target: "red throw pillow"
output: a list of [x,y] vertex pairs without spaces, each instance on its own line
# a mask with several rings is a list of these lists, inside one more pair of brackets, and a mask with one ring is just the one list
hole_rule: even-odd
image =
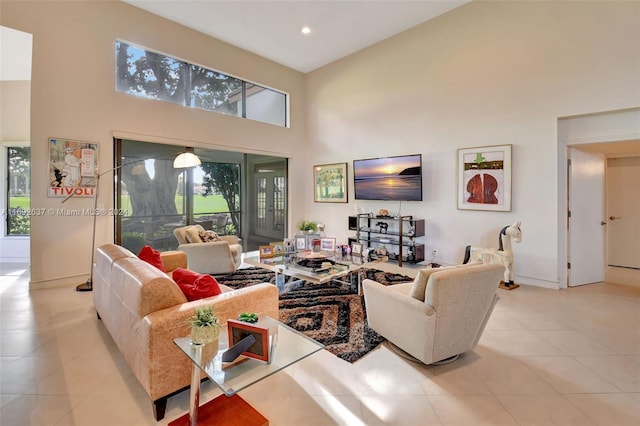
[[173,278],[185,295],[189,301],[197,300],[221,294],[221,290],[218,283],[214,277],[206,274],[199,274],[196,272],[181,268],[177,268],[173,273]]
[[155,249],[148,245],[147,245],[142,248],[138,254],[138,257],[142,260],[156,267],[162,271],[165,272],[164,268],[159,251]]
[[194,271],[187,269],[182,268],[178,268],[173,271],[172,275],[173,279],[176,283],[181,282],[187,282],[185,283],[193,284],[200,274]]

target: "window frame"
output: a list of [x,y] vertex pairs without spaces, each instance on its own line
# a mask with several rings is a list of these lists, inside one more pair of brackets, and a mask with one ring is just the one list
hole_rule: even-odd
[[[21,239],[30,239],[30,232],[27,234],[9,234],[9,227],[10,192],[9,177],[9,149],[18,147],[25,148],[31,148],[30,142],[20,141],[7,141],[0,143],[1,150],[0,159],[5,170],[2,177],[2,183],[0,183],[0,189],[3,194],[2,201],[0,201],[0,207],[2,211],[2,238]],[[31,152],[30,150],[29,162],[30,160],[29,181],[29,197],[31,200],[31,190],[32,186],[31,179]]]
[[[267,85],[249,80],[194,62],[186,60],[176,56],[142,46],[138,44],[122,39],[116,39],[114,44],[115,66],[115,89],[116,93],[141,97],[147,99],[173,103],[183,106],[187,108],[201,109],[225,115],[229,115],[249,120],[286,128],[290,128],[290,94],[282,90],[271,87]],[[208,109],[190,105],[191,101],[187,102],[187,96],[180,102],[175,102],[168,100],[141,95],[121,90],[118,74],[118,43],[123,43],[138,49],[155,54],[161,55],[183,64],[190,68],[196,67],[219,74],[226,77],[241,81],[241,86],[238,90],[238,94],[240,98],[238,102],[238,107],[240,114],[234,115],[221,112],[214,109]],[[273,122],[247,117],[247,85],[257,86],[284,96],[283,103],[283,110],[282,125],[279,119],[277,124]],[[185,88],[184,89],[185,93],[190,92],[193,87]]]

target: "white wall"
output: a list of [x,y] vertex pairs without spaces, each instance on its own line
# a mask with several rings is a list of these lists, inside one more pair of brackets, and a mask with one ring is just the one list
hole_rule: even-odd
[[[303,75],[294,71],[118,1],[100,2],[54,1],[3,1],[1,5],[0,24],[33,34],[33,57],[31,123],[32,171],[32,208],[59,208],[61,199],[46,197],[47,142],[50,137],[96,142],[100,144],[100,170],[108,170],[112,164],[112,139],[115,134],[133,139],[296,157],[304,139]],[[121,39],[242,78],[287,92],[291,95],[291,128],[284,128],[200,110],[193,110],[174,104],[143,99],[115,92],[115,39]],[[36,286],[81,282],[89,274],[91,229],[91,217],[64,217],[49,216],[35,218],[32,222],[31,247],[31,281]],[[98,217],[97,245],[113,240],[113,220],[108,217]],[[108,179],[101,179],[101,201],[108,209],[112,204],[112,190]],[[71,210],[91,207],[89,199],[72,199],[64,205]],[[302,197],[300,179],[292,179],[290,193],[293,198]],[[302,175],[302,166],[294,158],[291,162],[293,176]]]
[[[560,277],[558,198],[557,118],[636,107],[640,98],[640,3],[609,1],[562,2],[492,1],[473,2],[306,76],[119,2],[1,1],[0,24],[34,34],[31,130],[34,208],[59,207],[59,200],[46,198],[46,173],[38,174],[47,162],[47,139],[53,136],[101,143],[100,169],[107,170],[112,163],[112,136],[116,132],[125,137],[138,136],[142,139],[285,156],[290,157],[290,219],[293,224],[304,218],[325,222],[328,233],[345,242],[348,235],[346,216],[354,212],[353,187],[349,182],[349,204],[313,203],[312,166],[375,156],[423,153],[424,171],[424,202],[402,203],[402,213],[427,218],[427,249],[438,248],[441,263],[459,263],[465,244],[496,246],[498,230],[522,218],[524,241],[515,247],[517,281],[558,288]],[[119,38],[291,93],[291,129],[282,128],[114,93],[114,39]],[[513,143],[513,211],[505,213],[456,210],[456,150],[460,148]],[[43,217],[32,223],[32,283],[76,282],[87,275],[90,256],[90,218]],[[112,221],[100,217],[98,243],[112,240]],[[398,210],[398,203],[358,202],[362,210]],[[106,206],[112,198],[107,180],[101,181],[101,193]],[[69,208],[86,208],[88,200],[71,200]]]
[[[308,129],[312,155],[306,166],[344,161],[351,163],[353,159],[377,156],[423,153],[424,202],[402,203],[402,213],[427,219],[427,253],[437,247],[441,263],[460,263],[466,244],[496,247],[500,228],[522,219],[523,242],[514,246],[516,281],[559,289],[565,260],[559,254],[559,230],[564,224],[558,217],[558,118],[572,115],[637,107],[640,97],[640,2],[531,2],[475,1],[312,73],[307,76]],[[512,211],[507,213],[456,210],[457,148],[513,144]],[[310,179],[305,190],[307,218],[326,222],[327,233],[345,241],[348,235],[346,217],[354,212],[353,194],[345,205],[313,203]],[[399,203],[357,202],[364,212],[383,208],[396,213]],[[351,178],[349,193],[354,194]]]

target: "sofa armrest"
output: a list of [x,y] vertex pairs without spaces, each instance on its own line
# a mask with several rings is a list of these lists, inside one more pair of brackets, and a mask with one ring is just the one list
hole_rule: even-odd
[[235,261],[229,245],[226,241],[219,241],[215,242],[182,244],[177,249],[186,253],[188,268],[196,272],[204,274],[221,274],[234,272],[239,265]]
[[[215,314],[221,319],[222,326],[226,327],[226,323],[229,318],[236,318],[241,312],[255,312],[262,316],[268,316],[278,319],[278,292],[275,284],[263,283],[203,299],[189,302],[167,308],[148,315],[141,322],[139,335],[140,339],[138,358],[136,365],[139,370],[136,375],[143,374],[148,380],[149,386],[148,393],[153,400],[166,395],[170,391],[187,386],[190,382],[191,362],[178,348],[173,342],[174,338],[188,336],[190,332],[189,319],[194,315],[195,309],[202,306],[213,305]],[[166,366],[173,366],[169,373]],[[156,370],[153,366],[160,366]]]
[[176,269],[181,268],[187,268],[187,259],[186,255],[183,251],[173,250],[175,251],[160,252],[161,259],[165,272],[169,274]]
[[230,244],[228,245],[240,244],[239,241],[239,239],[237,235],[219,235],[219,237],[222,241],[226,241]]

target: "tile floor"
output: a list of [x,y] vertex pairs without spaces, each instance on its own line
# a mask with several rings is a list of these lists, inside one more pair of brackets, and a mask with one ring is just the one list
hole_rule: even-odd
[[[640,288],[603,283],[560,291],[524,286],[512,291],[499,290],[501,298],[478,347],[454,363],[436,367],[420,366],[399,357],[384,344],[353,365],[322,351],[240,393],[270,420],[271,425],[562,425],[640,425]],[[150,400],[138,384],[93,311],[91,293],[78,293],[72,287],[29,291],[26,266],[0,264],[0,425],[5,426],[164,425],[188,411],[188,391],[169,399],[166,418],[158,423],[153,419]],[[204,385],[203,402],[219,394],[210,383]]]

